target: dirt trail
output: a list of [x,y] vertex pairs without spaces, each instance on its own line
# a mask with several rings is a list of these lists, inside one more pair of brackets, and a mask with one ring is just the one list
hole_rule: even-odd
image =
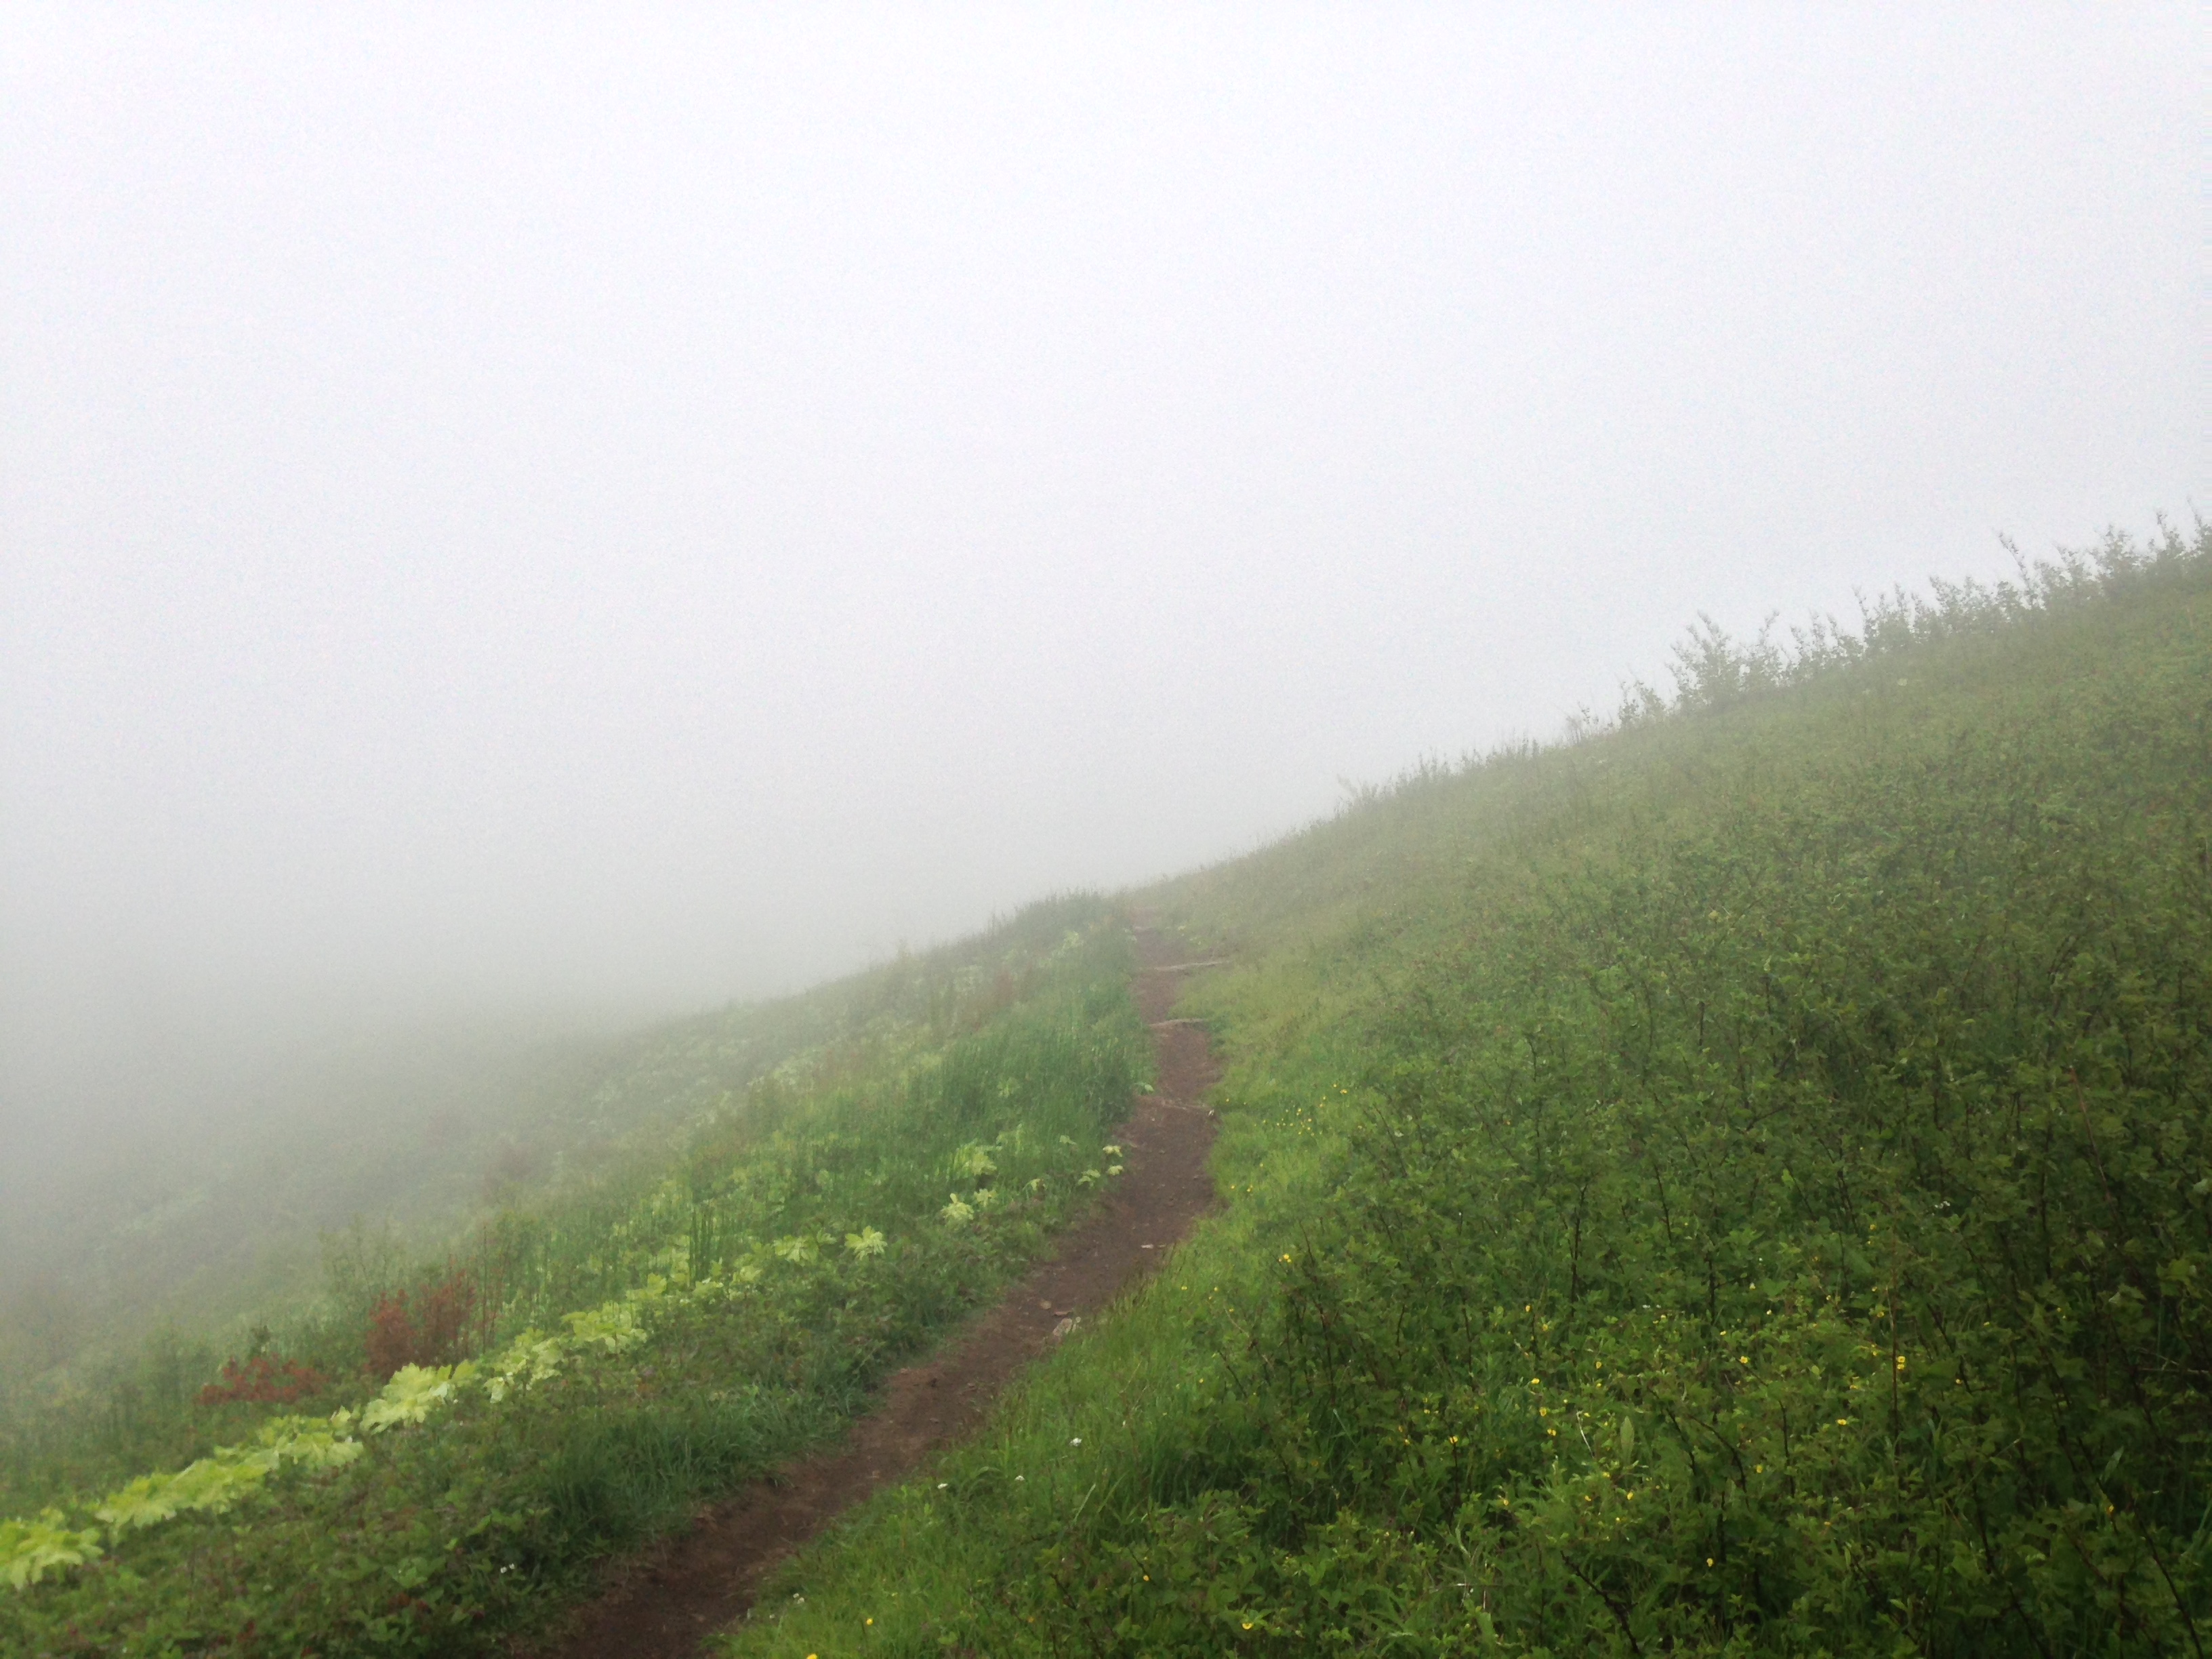
[[706,1636],[744,1613],[766,1574],[850,1505],[915,1471],[930,1455],[972,1431],[1013,1376],[1064,1334],[1063,1322],[1094,1315],[1153,1267],[1213,1202],[1206,1164],[1216,1121],[1201,1100],[1218,1074],[1201,1024],[1168,1018],[1188,972],[1216,963],[1176,961],[1174,943],[1140,924],[1136,999],[1155,1042],[1158,1092],[1140,1097],[1114,1139],[1126,1149],[1125,1172],[1092,1214],[1062,1237],[1055,1250],[928,1358],[892,1376],[875,1410],[855,1422],[842,1444],[750,1485],[664,1547],[636,1560],[623,1580],[580,1611],[560,1645],[540,1650],[560,1659],[690,1659]]

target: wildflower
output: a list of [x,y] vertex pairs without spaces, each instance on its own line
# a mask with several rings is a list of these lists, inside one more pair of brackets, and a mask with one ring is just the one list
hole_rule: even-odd
[[884,1235],[874,1227],[865,1227],[858,1233],[847,1233],[844,1241],[845,1248],[854,1255],[865,1259],[878,1257],[885,1254],[886,1242]]
[[956,1228],[963,1226],[974,1219],[975,1210],[956,1193],[950,1195],[949,1202],[940,1211],[940,1216],[948,1224]]
[[1080,1446],[1082,1443],[1081,1437],[1075,1437],[1071,1439],[1070,1443],[1073,1446]]

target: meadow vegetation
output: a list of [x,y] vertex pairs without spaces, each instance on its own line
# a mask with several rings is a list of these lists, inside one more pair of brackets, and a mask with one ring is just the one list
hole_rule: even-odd
[[1038,1369],[976,1443],[858,1512],[724,1640],[731,1655],[1632,1654],[2202,1655],[2212,1623],[2212,540],[2202,526],[2023,568],[2019,582],[1875,601],[1860,624],[1741,642],[1702,623],[1679,652],[1672,695],[1632,685],[1619,714],[1559,744],[1420,769],[1297,837],[1145,895],[1206,954],[1237,959],[1188,999],[1229,1057],[1216,1169],[1226,1206],[1145,1290]]
[[[1638,684],[1560,743],[1420,768],[1278,846],[1137,895],[1200,957],[1231,958],[1186,1000],[1229,1060],[1214,1166],[1224,1206],[1147,1285],[1035,1369],[976,1440],[857,1510],[721,1640],[732,1655],[1635,1654],[2202,1655],[2212,1625],[2212,545],[2203,526],[2026,566],[2015,582],[1882,597],[1860,619],[1737,641],[1702,620],[1677,652],[1670,691]],[[596,1563],[837,1430],[886,1371],[990,1295],[1113,1175],[1105,1139],[1148,1064],[1121,915],[1079,898],[786,1011],[780,1040],[706,1021],[642,1039],[598,1096],[609,1115],[656,1126],[617,1160],[502,1205],[428,1257],[374,1227],[330,1235],[324,1294],[224,1351],[171,1342],[0,1441],[0,1650],[33,1655],[492,1653],[590,1587]]]
[[[157,1351],[136,1376],[15,1435],[0,1487],[0,1651],[27,1654],[460,1654],[497,1651],[591,1587],[595,1564],[836,1431],[885,1372],[979,1304],[1114,1176],[1104,1139],[1147,1072],[1150,1051],[1129,997],[1127,929],[1100,901],[1045,902],[975,941],[836,987],[835,1019],[817,1009],[799,1027],[830,1032],[731,1092],[672,1143],[484,1218],[433,1258],[415,1261],[374,1227],[331,1237],[326,1293],[228,1355]],[[647,1050],[629,1090],[693,1081],[697,1057],[668,1043]]]

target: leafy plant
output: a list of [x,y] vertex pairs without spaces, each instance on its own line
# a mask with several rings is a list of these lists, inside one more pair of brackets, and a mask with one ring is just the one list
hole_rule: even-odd
[[96,1532],[69,1530],[59,1510],[49,1509],[34,1520],[0,1522],[0,1572],[12,1589],[21,1590],[37,1583],[48,1573],[60,1568],[82,1565],[102,1554]]
[[1674,697],[1636,692],[1620,720],[1549,751],[1520,745],[1466,768],[1425,768],[1297,838],[1154,894],[1208,957],[1234,940],[1239,966],[1195,994],[1232,1058],[1217,1176],[1229,1206],[1132,1307],[1063,1348],[981,1443],[871,1510],[786,1577],[787,1597],[726,1640],[732,1653],[894,1652],[1151,1653],[2160,1655],[2203,1651],[2212,1629],[2212,537],[2200,531],[2026,569],[2018,583],[1871,605],[1861,628],[1741,644],[1703,623],[1683,649]]
[[326,1378],[311,1366],[263,1352],[243,1361],[226,1359],[218,1380],[202,1388],[197,1401],[203,1407],[243,1403],[264,1404],[290,1404],[322,1391],[327,1385]]
[[[595,1559],[682,1521],[695,1505],[832,1433],[878,1378],[1030,1257],[1081,1201],[1063,1139],[1094,1140],[1131,1098],[1144,1041],[1126,989],[1127,936],[1097,910],[1072,943],[1057,906],[1023,952],[1013,1003],[971,1018],[972,1001],[939,999],[935,1029],[884,1019],[854,1042],[802,1057],[700,1123],[673,1157],[529,1215],[505,1214],[427,1272],[401,1273],[366,1247],[339,1313],[357,1334],[380,1308],[386,1362],[430,1351],[440,1364],[406,1358],[381,1379],[342,1371],[328,1417],[272,1416],[257,1379],[290,1378],[287,1360],[234,1366],[246,1385],[194,1415],[197,1440],[158,1470],[85,1486],[5,1534],[22,1593],[0,1598],[0,1650],[34,1651],[70,1644],[131,1655],[224,1644],[282,1652],[454,1654],[498,1651],[589,1586]],[[969,1144],[991,1147],[1024,1188],[957,1237],[931,1224],[945,1162]]]

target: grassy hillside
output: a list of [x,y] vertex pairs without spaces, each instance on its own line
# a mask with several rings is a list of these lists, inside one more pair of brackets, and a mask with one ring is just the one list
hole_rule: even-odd
[[1004,1000],[1001,971],[1098,916],[1094,900],[1037,904],[1006,926],[921,957],[909,956],[791,997],[690,1017],[618,1036],[520,1042],[489,1033],[415,1034],[405,1045],[357,1044],[301,1058],[254,1084],[297,1110],[236,1145],[216,1134],[208,1158],[148,1157],[121,1190],[83,1199],[32,1281],[35,1296],[0,1301],[0,1516],[19,1508],[58,1458],[102,1460],[107,1474],[167,1454],[143,1444],[149,1416],[176,1428],[191,1396],[226,1357],[270,1343],[343,1366],[370,1303],[417,1270],[415,1255],[439,1262],[488,1216],[603,1211],[661,1180],[691,1135],[711,1133],[717,1116],[773,1073],[930,1032],[939,1037]]
[[[989,1295],[1115,1173],[1101,1139],[1126,1111],[1150,1054],[1129,995],[1127,929],[1097,901],[1045,903],[978,940],[849,982],[797,1012],[824,1034],[657,1145],[641,1143],[613,1168],[488,1218],[437,1257],[411,1262],[373,1231],[335,1241],[328,1291],[216,1370],[209,1355],[154,1354],[135,1376],[20,1425],[0,1478],[0,1650],[11,1654],[460,1654],[497,1651],[590,1586],[593,1564],[835,1431],[884,1372]],[[606,1086],[649,1100],[663,1119],[730,1048],[703,1024],[646,1044],[638,1063]]]
[[976,1445],[860,1512],[726,1641],[732,1655],[1595,1653],[2202,1654],[2212,1620],[2212,542],[2202,531],[2046,566],[2013,587],[1883,602],[1859,630],[1810,629],[1786,649],[1693,633],[1670,698],[1633,687],[1617,722],[1571,744],[1416,774],[1299,837],[1149,896],[1234,969],[1192,996],[1231,1059],[1217,1170],[1229,1205],[1146,1291],[1040,1370]]
[[787,998],[729,1007],[620,1034],[483,1024],[404,1028],[254,1053],[179,1043],[160,1081],[179,1121],[167,1141],[118,1146],[112,1168],[53,1180],[40,1205],[9,1195],[0,1206],[0,1421],[41,1401],[76,1402],[137,1366],[148,1329],[163,1329],[196,1346],[235,1342],[273,1310],[314,1293],[325,1272],[321,1237],[365,1216],[409,1248],[441,1243],[488,1209],[542,1199],[550,1189],[599,1179],[633,1158],[655,1169],[672,1140],[781,1063],[886,1018],[927,1019],[927,981],[991,958],[991,946],[980,938],[947,952],[885,965]]

